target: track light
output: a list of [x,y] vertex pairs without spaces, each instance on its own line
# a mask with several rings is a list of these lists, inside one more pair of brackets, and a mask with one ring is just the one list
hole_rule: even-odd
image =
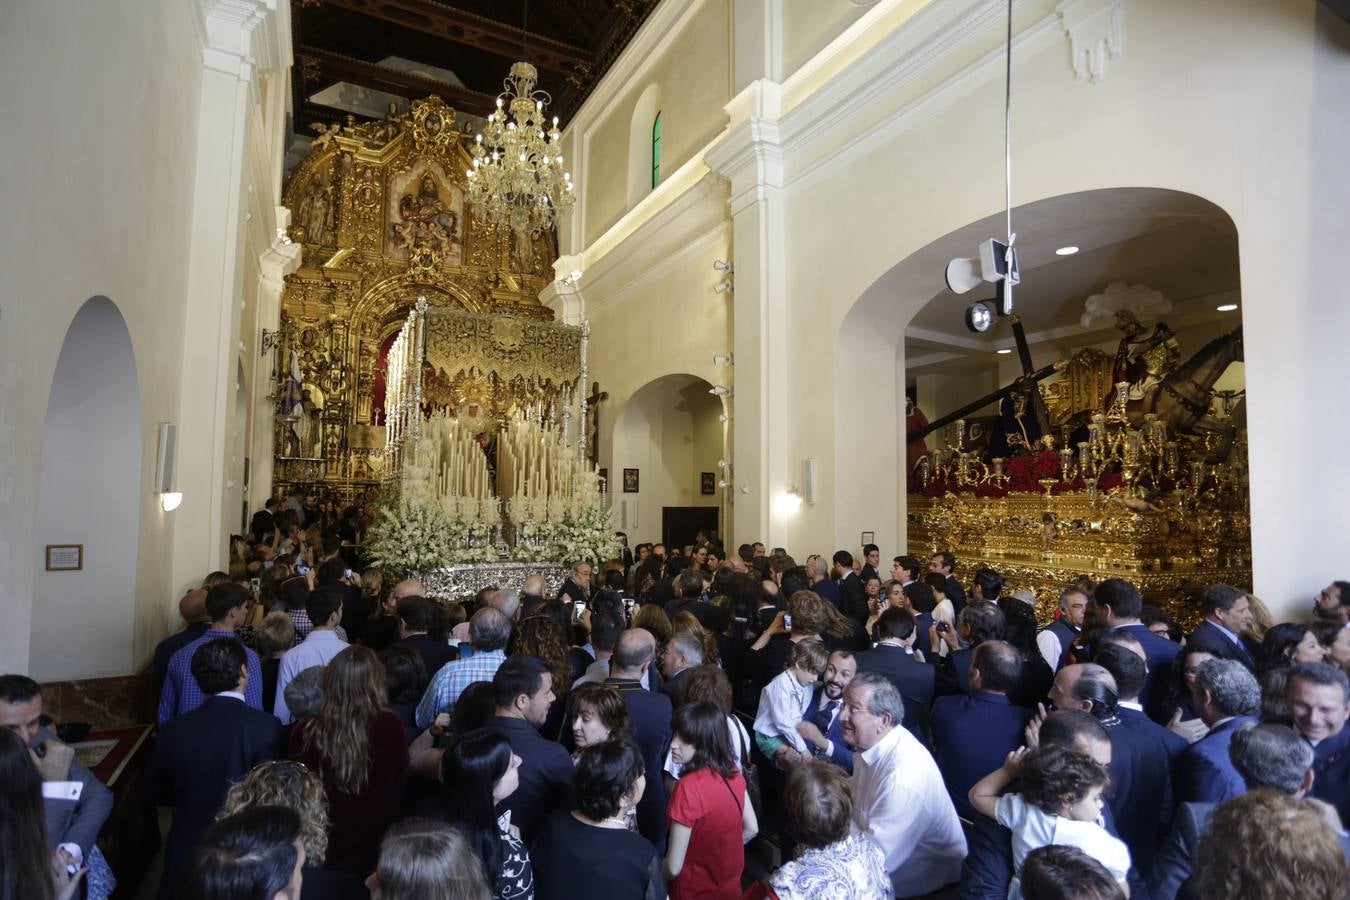
[[724,260],[718,259],[713,262],[713,270],[720,272],[729,272],[733,270],[730,263]]
[[727,396],[731,395],[731,388],[723,385],[714,385],[709,391],[710,394],[717,396]]
[[722,281],[715,285],[714,292],[718,294],[722,294],[731,290],[732,286],[730,281]]
[[721,355],[713,355],[713,364],[719,366],[728,366],[733,364],[733,358],[731,354]]
[[968,306],[965,313],[965,324],[970,331],[977,333],[984,333],[993,326],[995,315],[990,305],[991,301],[979,301]]

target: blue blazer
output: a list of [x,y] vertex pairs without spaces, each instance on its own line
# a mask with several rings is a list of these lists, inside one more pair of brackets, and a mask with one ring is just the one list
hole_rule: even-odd
[[[837,711],[825,736],[832,744],[830,756],[826,757],[851,775],[853,770],[853,750],[844,744],[841,717]],[[814,713],[819,708],[824,690],[823,686],[817,686],[814,691],[807,712],[808,717]]]
[[1012,704],[1005,694],[986,691],[973,691],[967,694],[939,697],[934,702],[930,723],[935,759],[957,812],[962,818],[973,821],[978,814],[967,798],[971,787],[985,776],[1001,767],[1008,753],[1023,744],[1025,727],[1033,715],[1030,710]]
[[1107,723],[1107,731],[1112,743],[1112,792],[1108,799],[1121,836],[1142,871],[1149,872],[1158,843],[1169,827],[1175,796],[1172,772],[1177,761],[1189,747],[1187,741],[1152,721],[1141,711],[1118,707],[1115,720]]
[[1258,722],[1253,716],[1235,717],[1212,729],[1208,735],[1189,747],[1179,761],[1177,798],[1183,802],[1206,802],[1217,803],[1246,793],[1245,783],[1231,763],[1228,750],[1234,732]]
[[1182,650],[1181,645],[1152,633],[1145,624],[1140,623],[1121,626],[1116,630],[1127,631],[1138,639],[1145,654],[1149,671],[1145,687],[1140,696],[1140,702],[1150,717],[1157,721],[1161,719],[1159,705],[1163,699],[1165,689],[1164,685],[1170,675],[1172,663]]
[[1217,626],[1206,618],[1191,634],[1187,643],[1187,649],[1207,652],[1218,658],[1238,661],[1251,671],[1255,673],[1255,660],[1240,639],[1236,644]]
[[643,690],[639,681],[625,681],[611,678],[605,682],[616,687],[624,701],[634,728],[634,740],[642,754],[647,773],[647,787],[637,807],[637,823],[639,832],[661,850],[664,846],[667,830],[667,800],[664,779],[662,772],[665,753],[671,738],[672,702],[664,693]]
[[1311,795],[1336,807],[1343,824],[1350,821],[1350,727],[1343,727],[1340,733],[1319,743],[1315,749],[1314,766],[1315,777]]
[[901,694],[904,705],[904,717],[903,726],[922,743],[927,743],[923,734],[923,727],[933,700],[936,671],[934,667],[918,661],[901,648],[889,645],[881,645],[857,655],[857,670],[880,673],[893,683]]
[[174,807],[173,823],[165,843],[165,870],[159,897],[173,897],[179,874],[204,831],[213,823],[230,786],[244,777],[256,764],[281,756],[281,721],[234,698],[216,695],[208,697],[199,708],[167,721],[159,728],[153,761],[147,771],[143,789],[149,804]]

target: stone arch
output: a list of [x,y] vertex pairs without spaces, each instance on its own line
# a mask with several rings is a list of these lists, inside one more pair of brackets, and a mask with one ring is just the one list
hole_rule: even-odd
[[[43,429],[36,529],[29,674],[42,681],[125,674],[132,671],[136,604],[137,549],[140,531],[142,434],[140,396],[135,356],[128,328],[118,307],[106,297],[93,297],[81,306],[66,331],[52,379]],[[46,545],[82,545],[82,567],[74,571],[48,571]]]

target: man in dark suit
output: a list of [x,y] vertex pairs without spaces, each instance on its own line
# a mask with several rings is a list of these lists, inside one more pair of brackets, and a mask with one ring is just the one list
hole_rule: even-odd
[[693,568],[688,568],[680,574],[678,581],[679,597],[665,604],[664,609],[669,619],[673,620],[680,612],[690,612],[701,624],[705,624],[709,608],[703,601],[706,585],[702,572]]
[[538,729],[547,719],[550,707],[556,698],[548,665],[534,656],[515,655],[507,658],[495,672],[492,681],[496,710],[482,728],[470,733],[495,732],[506,737],[514,754],[520,757],[519,786],[498,808],[511,811],[511,823],[518,828],[525,843],[531,843],[538,827],[553,811],[571,809],[573,767],[570,757],[561,744],[543,738]]
[[[933,613],[936,607],[936,599],[932,587],[922,581],[914,581],[904,586],[901,590],[909,610],[914,617],[916,633],[913,649],[921,654],[926,663],[936,666],[939,660],[933,640]],[[891,596],[888,592],[888,603]]]
[[1033,714],[1031,710],[1011,704],[1007,695],[1018,683],[1022,668],[1021,656],[1011,646],[999,640],[987,640],[974,648],[968,677],[971,689],[965,694],[940,697],[934,701],[931,722],[934,756],[958,814],[969,822],[979,815],[971,805],[968,796],[971,786],[1002,765],[1007,755],[1022,744],[1024,731]]
[[210,618],[205,607],[206,590],[200,588],[189,592],[179,601],[179,612],[186,625],[184,629],[163,639],[155,648],[153,660],[153,696],[160,697],[170,661],[178,650],[201,637],[210,627]]
[[897,687],[905,704],[903,726],[925,745],[925,725],[933,698],[936,673],[934,667],[914,658],[912,651],[918,632],[915,617],[905,609],[893,607],[883,611],[877,623],[879,642],[875,649],[857,655],[857,670],[881,673]]
[[1106,727],[1127,752],[1119,758],[1120,767],[1128,767],[1128,791],[1116,790],[1111,800],[1122,839],[1130,849],[1131,857],[1145,872],[1152,871],[1152,862],[1160,836],[1166,832],[1174,802],[1172,769],[1189,745],[1186,740],[1148,718],[1137,699],[1146,681],[1147,669],[1143,652],[1132,635],[1126,632],[1106,632],[1098,644],[1094,662],[1107,670],[1115,680],[1119,698],[1115,713],[1117,722]]
[[259,763],[279,755],[282,724],[272,715],[249,707],[243,699],[249,671],[243,645],[234,638],[219,638],[202,644],[191,657],[192,674],[207,698],[197,709],[165,722],[159,729],[153,762],[149,768],[144,788],[148,804],[174,807],[173,823],[165,844],[165,867],[159,895],[162,899],[174,896],[179,874],[197,842],[216,817],[229,788]]
[[879,581],[883,580],[879,574],[877,567],[880,561],[879,548],[875,543],[869,543],[862,548],[863,562],[860,573],[860,579],[865,585],[867,581],[874,578]]
[[664,680],[660,686],[660,691],[668,697],[673,705],[678,705],[683,685],[682,678],[688,670],[703,664],[703,648],[696,636],[686,631],[674,632],[668,641],[661,660],[661,670]]
[[840,550],[835,553],[832,560],[833,564],[832,574],[839,588],[840,600],[839,610],[846,616],[856,621],[865,622],[870,614],[866,594],[865,584],[853,570],[853,557],[848,551]]
[[957,562],[954,556],[949,552],[944,551],[933,555],[930,561],[930,572],[942,575],[947,580],[947,587],[944,591],[945,596],[952,601],[954,614],[958,616],[966,604],[967,597],[964,588],[954,574]]
[[1194,708],[1210,730],[1206,736],[1188,748],[1179,761],[1177,798],[1181,801],[1218,803],[1244,793],[1245,787],[1229,758],[1228,749],[1234,733],[1255,723],[1261,700],[1260,688],[1254,676],[1239,662],[1232,660],[1208,659],[1198,667],[1192,693]]
[[275,510],[283,502],[277,498],[268,498],[264,504],[264,508],[254,513],[251,519],[249,529],[255,543],[260,543],[272,534],[275,528]]
[[1181,645],[1152,633],[1141,620],[1142,598],[1137,588],[1123,579],[1111,578],[1100,582],[1092,598],[1098,609],[1099,620],[1107,628],[1126,631],[1135,635],[1147,658],[1149,677],[1140,699],[1145,711],[1156,721],[1162,721],[1158,707],[1164,692],[1163,681],[1167,678],[1174,660],[1181,650]]
[[423,660],[428,676],[433,676],[448,663],[458,658],[458,650],[443,639],[432,638],[428,633],[434,612],[431,607],[432,601],[417,595],[404,597],[397,602],[400,641],[418,651]]
[[642,689],[641,678],[654,658],[657,644],[654,637],[644,629],[636,628],[621,632],[612,657],[610,675],[605,683],[616,686],[625,703],[634,729],[634,739],[642,753],[648,776],[648,786],[637,807],[637,823],[639,832],[656,846],[659,852],[663,849],[667,830],[665,785],[662,770],[666,748],[671,738],[672,702],[665,694]]
[[1343,823],[1350,823],[1350,728],[1346,727],[1347,715],[1350,711],[1350,681],[1339,667],[1324,662],[1299,664],[1291,671],[1287,682],[1286,699],[1296,732],[1314,746],[1314,782],[1310,795],[1336,807]]
[[1187,650],[1207,652],[1219,659],[1230,659],[1238,661],[1255,673],[1255,661],[1240,635],[1252,625],[1253,615],[1248,596],[1237,588],[1227,585],[1211,585],[1201,593],[1201,604],[1206,617],[1191,634],[1187,642]]
[[[959,893],[960,900],[1007,900],[1009,884],[1014,873],[1011,831],[991,818],[977,815],[968,833],[968,851],[962,866]],[[1111,766],[1113,745],[1102,725],[1091,715],[1081,710],[1067,709],[1052,712],[1037,730],[1037,741],[1040,746],[1058,746],[1084,753],[1103,765]],[[1144,898],[1148,895],[1137,867],[1132,865],[1128,877],[1131,898]],[[1104,828],[1114,836],[1118,834],[1110,806],[1105,806],[1102,811]],[[1008,790],[1017,790],[1015,783]]]
[[[832,579],[830,566],[822,556],[813,555],[807,558],[805,566],[809,589],[831,604],[837,609],[842,610],[843,600],[838,584]],[[788,599],[792,596],[789,592]]]
[[349,570],[345,561],[339,556],[334,556],[318,566],[316,576],[316,588],[327,588],[337,591],[341,597],[342,621],[350,643],[354,644],[361,641],[370,615],[374,608],[373,603],[365,600],[360,589],[351,583],[347,574]]
[[574,564],[568,576],[564,581],[560,589],[558,599],[566,603],[587,603],[590,593],[592,570],[591,563],[583,560]]
[[[830,653],[822,683],[815,690],[802,722],[798,724],[797,730],[816,756],[830,760],[851,775],[853,767],[853,751],[843,740],[842,724],[839,714],[842,708],[844,692],[857,670],[858,660],[851,651],[840,649]],[[785,745],[779,752],[793,752],[790,745]]]
[[[1296,797],[1304,797],[1315,783],[1313,747],[1287,726],[1275,724],[1260,724],[1234,734],[1228,749],[1230,760],[1249,791],[1265,788]],[[1178,807],[1170,835],[1162,842],[1155,860],[1149,886],[1153,900],[1172,900],[1179,897],[1195,897],[1187,884],[1192,869],[1199,838],[1206,831],[1216,803],[1183,803]],[[1343,851],[1350,860],[1350,839],[1343,831],[1339,837]]]
[[937,691],[939,695],[970,692],[971,688],[970,673],[974,648],[985,641],[1001,639],[1007,619],[995,603],[980,600],[970,602],[959,615],[957,624],[960,640],[949,631],[939,633],[934,630],[935,638],[948,646],[948,655],[939,661],[936,657],[932,660],[938,664]]

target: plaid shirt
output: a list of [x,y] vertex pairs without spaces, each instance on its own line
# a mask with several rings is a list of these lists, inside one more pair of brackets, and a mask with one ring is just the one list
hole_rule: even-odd
[[455,703],[464,690],[472,683],[491,680],[505,659],[505,651],[498,649],[475,654],[469,658],[453,660],[441,668],[434,676],[416,710],[416,721],[419,728],[428,729],[438,714],[452,711]]
[[[298,609],[294,610],[286,610],[293,623],[295,634],[293,640],[292,649],[302,643],[312,632],[314,627],[305,609]],[[345,631],[340,625],[335,628],[335,632],[342,641],[349,642]]]
[[[161,725],[170,719],[194,710],[201,706],[206,698],[191,672],[191,657],[201,645],[218,638],[238,638],[234,632],[216,630],[212,629],[177,651],[171,659],[159,703],[157,722]],[[259,658],[253,650],[245,647],[248,669],[248,680],[245,692],[245,698],[248,705],[259,710],[263,709],[262,696],[262,676]]]

